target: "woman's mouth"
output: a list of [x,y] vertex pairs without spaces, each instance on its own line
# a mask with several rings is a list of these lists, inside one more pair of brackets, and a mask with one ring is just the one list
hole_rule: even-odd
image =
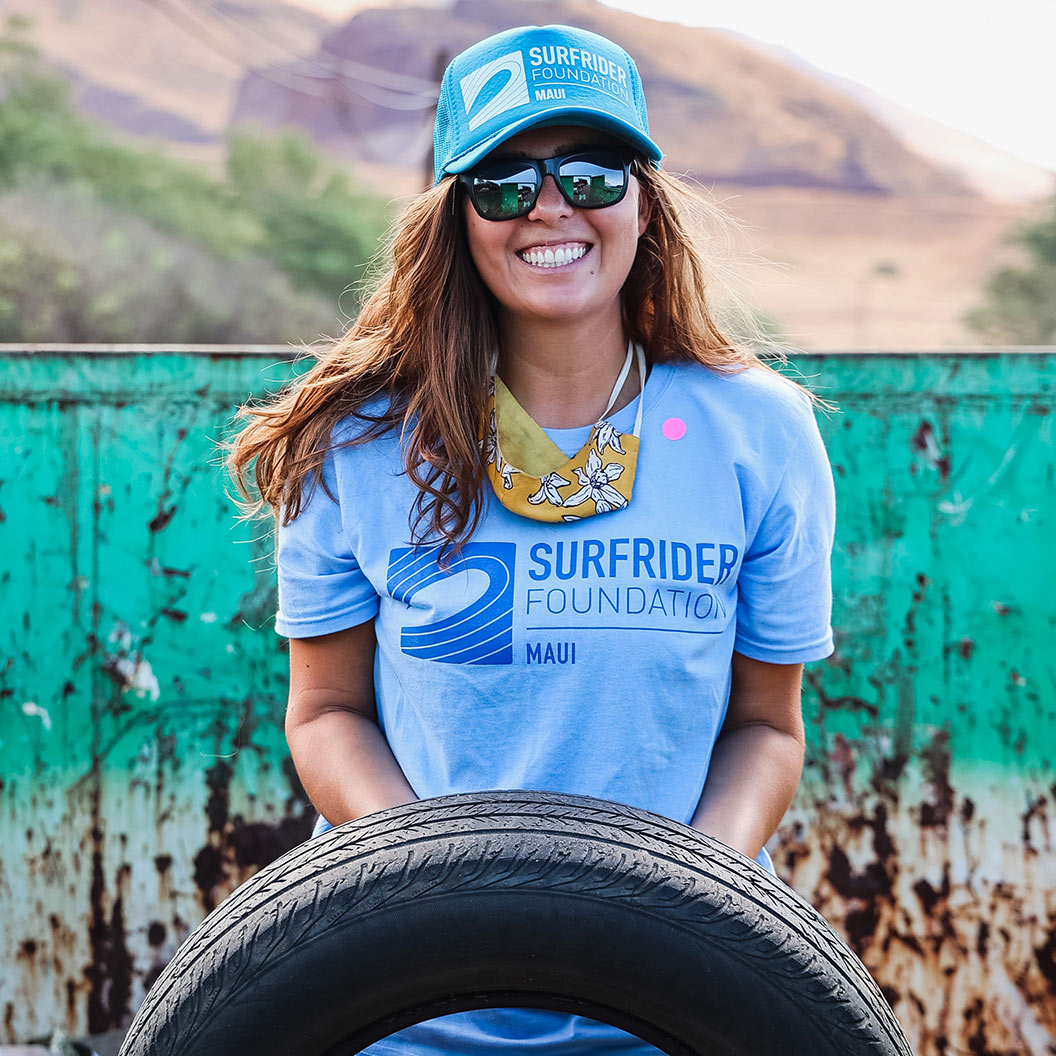
[[533,267],[546,268],[557,268],[566,266],[583,257],[591,248],[590,244],[582,242],[569,242],[556,245],[545,245],[531,246],[517,252],[517,256],[523,261]]

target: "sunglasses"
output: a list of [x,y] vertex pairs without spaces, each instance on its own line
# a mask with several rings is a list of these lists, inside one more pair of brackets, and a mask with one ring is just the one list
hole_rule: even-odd
[[552,176],[566,201],[576,208],[597,209],[615,205],[623,199],[627,191],[632,160],[618,151],[607,149],[593,149],[544,159],[510,158],[485,161],[459,177],[469,196],[475,210],[482,219],[493,221],[511,220],[528,214],[535,206],[546,174]]

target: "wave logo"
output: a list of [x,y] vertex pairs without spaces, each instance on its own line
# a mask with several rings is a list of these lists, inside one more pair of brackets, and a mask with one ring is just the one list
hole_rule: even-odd
[[[471,116],[468,125],[469,130],[473,130],[488,120],[510,109],[530,102],[522,54],[518,51],[494,59],[460,79],[460,85],[467,115],[471,114],[475,104],[483,96],[488,98],[475,115]],[[504,73],[508,75],[504,83],[484,94],[483,89]]]
[[441,571],[436,563],[440,547],[418,548],[395,548],[390,552],[387,588],[392,597],[409,605],[416,596],[431,586],[446,581],[457,590],[459,577],[465,585],[470,572],[483,572],[488,579],[484,591],[469,604],[437,621],[423,626],[404,626],[401,630],[401,649],[405,654],[421,659],[454,664],[505,665],[513,662],[513,598],[516,545],[512,543],[467,543],[459,558],[449,570]]

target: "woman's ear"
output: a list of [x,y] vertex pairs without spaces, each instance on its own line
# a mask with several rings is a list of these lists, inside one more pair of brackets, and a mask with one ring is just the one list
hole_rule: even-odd
[[641,237],[647,228],[652,215],[653,207],[653,200],[642,181],[638,180],[638,236]]

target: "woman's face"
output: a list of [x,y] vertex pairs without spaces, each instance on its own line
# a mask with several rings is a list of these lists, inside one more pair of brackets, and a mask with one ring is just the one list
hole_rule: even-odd
[[[581,320],[620,312],[619,295],[635,258],[638,239],[648,223],[649,211],[636,178],[631,176],[626,196],[616,205],[598,209],[579,209],[567,203],[551,176],[546,176],[534,209],[523,217],[505,221],[490,221],[480,218],[466,195],[464,213],[469,249],[480,276],[509,317],[531,320]],[[618,140],[602,132],[578,126],[557,126],[526,130],[503,143],[491,156],[521,156],[544,159],[583,148],[620,145]],[[559,266],[545,267],[529,262],[528,256],[559,248],[584,254]]]

